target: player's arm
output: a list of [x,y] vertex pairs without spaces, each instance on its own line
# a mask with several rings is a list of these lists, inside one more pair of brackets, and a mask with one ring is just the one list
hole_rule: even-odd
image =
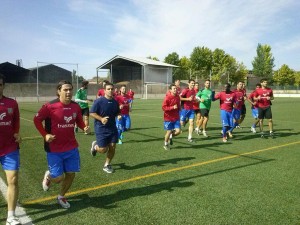
[[21,137],[19,133],[20,127],[20,115],[19,110],[17,102],[14,109],[13,120],[14,137],[16,142],[20,143],[21,141]]
[[55,135],[49,134],[48,134],[43,125],[43,121],[49,116],[49,111],[46,105],[43,105],[42,107],[36,115],[35,114],[34,120],[34,124],[36,128],[43,137],[44,138],[46,142],[50,142],[55,139]]

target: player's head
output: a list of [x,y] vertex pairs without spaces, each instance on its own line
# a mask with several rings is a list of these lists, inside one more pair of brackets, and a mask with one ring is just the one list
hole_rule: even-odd
[[189,89],[193,89],[195,84],[195,80],[194,79],[190,79],[188,80],[189,88]]
[[210,86],[210,80],[208,79],[206,80],[205,80],[204,84],[205,88],[209,88]]
[[243,82],[241,81],[240,80],[237,84],[237,89],[240,90],[243,88]]
[[171,94],[175,96],[177,93],[176,85],[175,84],[171,84],[169,87],[169,90]]
[[105,97],[111,99],[113,97],[114,85],[112,83],[108,82],[104,85],[105,95]]
[[266,78],[264,78],[260,80],[261,86],[263,87],[267,87],[268,81]]
[[83,80],[81,84],[81,88],[82,87],[85,89],[87,89],[89,82],[90,81],[84,80]]
[[195,82],[195,84],[194,88],[198,90],[199,88],[199,82]]
[[179,87],[180,85],[180,79],[176,79],[174,83],[175,85]]
[[261,84],[259,83],[256,84],[256,89],[261,88]]
[[227,82],[224,86],[224,88],[226,92],[230,92],[231,85],[228,83]]
[[4,75],[0,73],[0,98],[3,94],[3,93],[5,82],[5,76]]
[[102,83],[104,89],[106,83],[111,83],[107,80],[103,80]]
[[61,102],[70,102],[72,98],[73,92],[73,87],[71,82],[70,81],[62,80],[58,83],[56,90],[57,91],[57,95],[59,98]]
[[120,90],[121,95],[122,94],[125,94],[126,92],[126,85],[122,85],[119,90]]

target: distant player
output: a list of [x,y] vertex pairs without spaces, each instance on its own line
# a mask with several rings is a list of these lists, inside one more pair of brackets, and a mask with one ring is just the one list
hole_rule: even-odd
[[258,108],[258,116],[260,125],[261,137],[263,138],[265,137],[263,129],[263,121],[264,119],[268,119],[268,121],[270,136],[272,138],[274,137],[273,130],[273,124],[271,106],[271,101],[274,100],[273,92],[271,88],[267,87],[268,83],[267,79],[261,79],[261,88],[257,89],[254,95],[254,100],[258,101],[257,102]]
[[135,95],[134,91],[130,88],[128,92],[127,93],[128,97],[129,95],[130,101],[129,107],[130,111],[132,111],[132,107],[134,99],[134,95]]
[[171,137],[172,134],[172,137],[176,136],[180,134],[180,119],[179,115],[180,107],[180,98],[177,94],[177,92],[175,84],[171,84],[169,87],[169,94],[166,95],[163,101],[162,105],[162,109],[164,112],[164,128],[166,132],[164,140],[164,149],[166,150],[170,150],[170,145],[174,144],[173,143]]
[[[195,113],[195,123],[196,125],[195,132],[199,135],[201,131],[200,128],[201,115],[199,105],[199,101],[196,97],[193,102],[193,109]],[[195,93],[198,93],[199,89],[199,83],[197,82],[195,82],[195,86],[194,87]]]
[[227,142],[227,133],[233,126],[232,113],[233,107],[236,101],[236,97],[235,93],[230,90],[231,86],[228,82],[225,86],[224,85],[225,90],[220,92],[216,94],[213,100],[217,100],[218,99],[220,100],[220,104],[222,128],[222,132],[223,142]]
[[234,129],[235,128],[240,126],[241,120],[241,115],[246,97],[243,88],[243,84],[240,80],[237,84],[237,88],[233,90],[236,96],[236,100],[235,105],[232,112],[233,122],[234,123],[230,130],[228,132],[229,136],[232,137],[232,133]]
[[[237,128],[241,128],[240,126],[243,121],[244,121],[246,114],[246,104],[243,104],[241,111],[241,115],[239,125]],[[245,84],[245,82],[244,81],[240,81],[242,82],[242,90],[244,94],[245,98],[245,100],[248,100],[249,101],[247,97],[246,89]]]
[[108,80],[103,80],[102,83],[102,88],[98,90],[97,97],[98,98],[105,95],[105,91],[104,87],[106,83],[110,83],[109,82]]
[[180,120],[181,126],[185,126],[185,125],[187,118],[189,122],[188,135],[188,142],[194,142],[192,138],[192,133],[193,133],[195,113],[193,109],[193,104],[195,97],[195,92],[194,88],[195,82],[193,79],[189,79],[189,85],[187,88],[183,89],[180,95],[180,100],[183,101],[183,107],[181,110],[180,116]]
[[209,119],[209,112],[211,107],[211,103],[213,98],[214,93],[210,88],[210,80],[206,80],[204,84],[204,89],[198,91],[197,95],[196,93],[196,98],[199,100],[200,104],[200,112],[201,116],[200,121],[197,128],[200,132],[200,127],[202,124],[203,131],[203,133],[202,131],[204,137],[208,137],[206,130],[208,121]]
[[256,127],[259,122],[258,115],[258,110],[257,101],[254,100],[254,96],[256,92],[257,89],[261,88],[261,84],[259,83],[256,84],[256,89],[249,95],[248,99],[252,106],[251,105],[252,116],[254,119],[254,121],[250,129],[252,133],[256,133]]
[[126,86],[124,85],[123,84],[120,88],[120,94],[116,96],[115,95],[115,100],[118,102],[120,110],[121,115],[121,119],[119,121],[117,118],[116,123],[116,125],[118,129],[118,144],[122,144],[123,134],[123,133],[131,128],[131,119],[129,113],[129,109],[131,100],[129,96],[126,93]]

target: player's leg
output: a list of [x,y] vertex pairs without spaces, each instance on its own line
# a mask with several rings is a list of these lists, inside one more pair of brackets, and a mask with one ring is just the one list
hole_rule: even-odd
[[189,110],[188,115],[189,123],[189,127],[188,132],[189,132],[188,136],[188,140],[189,142],[193,142],[192,137],[193,132],[194,128],[194,124],[195,114],[194,110]]

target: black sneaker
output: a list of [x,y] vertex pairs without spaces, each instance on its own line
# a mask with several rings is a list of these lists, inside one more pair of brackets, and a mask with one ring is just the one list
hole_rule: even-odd
[[171,137],[169,140],[171,146],[172,144],[173,146],[173,141]]
[[263,133],[261,133],[261,138],[265,138],[265,134]]
[[90,151],[90,152],[92,156],[96,156],[97,150],[96,152],[95,145],[98,143],[95,141],[93,141],[92,144]]

